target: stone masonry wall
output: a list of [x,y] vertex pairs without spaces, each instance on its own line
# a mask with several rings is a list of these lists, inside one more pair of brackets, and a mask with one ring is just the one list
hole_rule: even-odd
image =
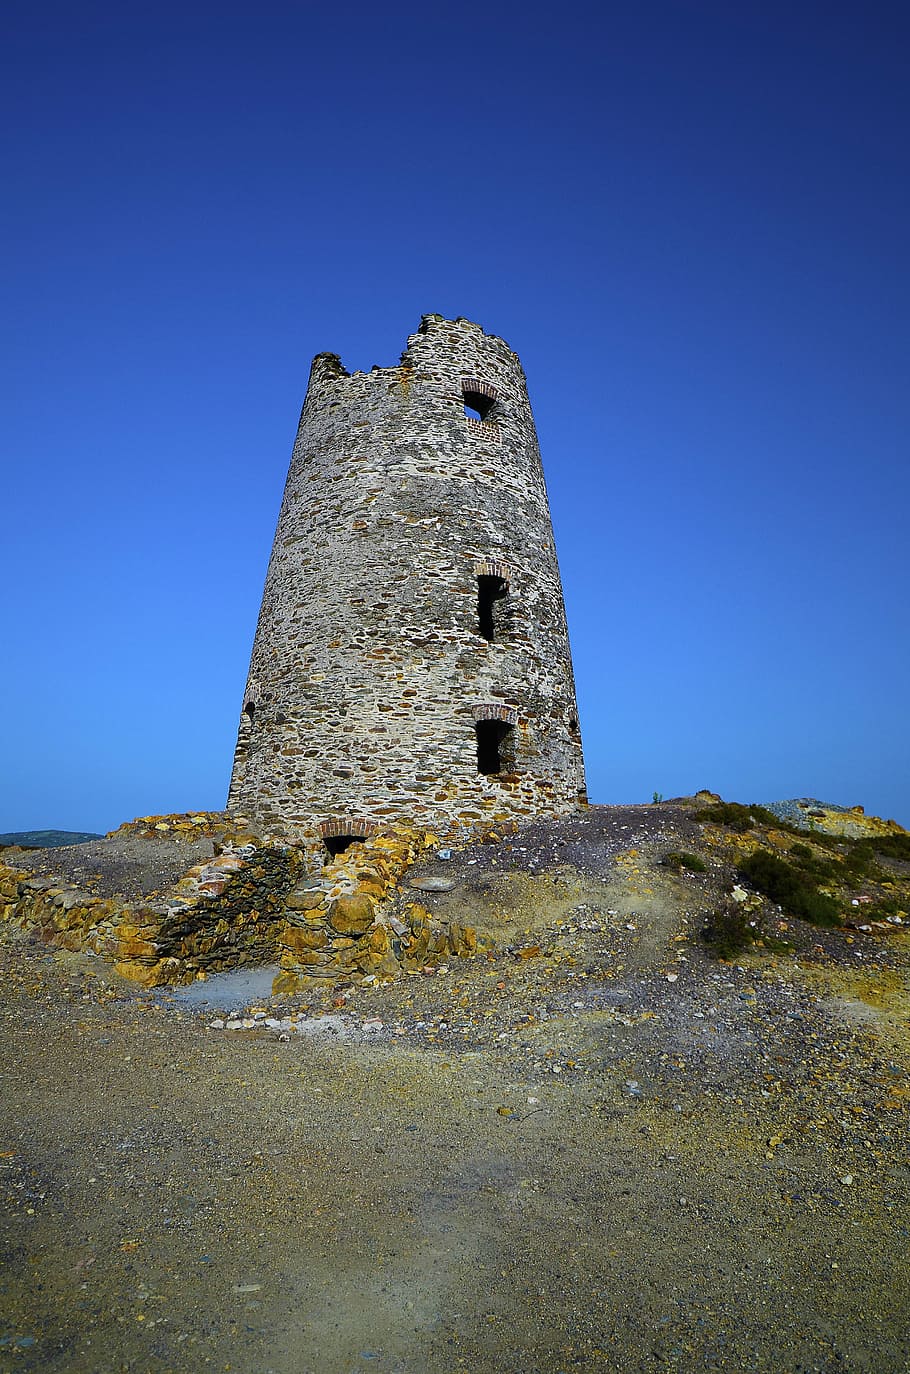
[[[210,859],[189,868],[163,892],[129,898],[117,892],[100,894],[75,885],[62,874],[35,874],[12,854],[0,861],[0,922],[8,921],[34,931],[49,946],[98,955],[112,962],[118,974],[149,987],[186,982],[244,964],[259,965],[277,961],[287,921],[285,898],[306,871],[307,853],[295,847],[261,844],[257,839],[240,835]],[[161,830],[199,834],[217,829],[224,835],[226,817],[205,813],[193,816],[147,817],[121,827],[116,835],[141,834],[151,826]]]
[[[281,833],[375,828],[398,818],[433,827],[569,812],[584,802],[583,763],[565,613],[543,473],[523,369],[509,346],[468,321],[426,316],[397,366],[348,375],[334,354],[315,358],[278,522],[246,688],[228,805]],[[477,732],[493,721],[502,739],[498,772],[478,772]],[[493,639],[484,638],[478,619],[478,577],[503,592],[492,604]],[[482,418],[466,415],[466,398]]]
[[63,873],[35,873],[25,866],[26,856],[9,852],[0,863],[0,923],[10,922],[33,932],[51,947],[101,956],[112,963],[116,973],[147,988],[185,983],[243,965],[281,964],[273,989],[276,994],[289,994],[312,982],[377,982],[424,969],[451,956],[465,958],[490,950],[493,942],[462,922],[438,922],[416,901],[407,905],[401,920],[387,910],[411,864],[440,842],[435,833],[398,824],[370,836],[327,862],[323,844],[279,844],[250,835],[230,835],[229,818],[215,812],[140,818],[121,827],[109,840],[166,833],[190,839],[205,833],[220,837],[224,847],[204,862],[194,864],[164,891],[132,899],[117,893],[100,894],[73,885]]

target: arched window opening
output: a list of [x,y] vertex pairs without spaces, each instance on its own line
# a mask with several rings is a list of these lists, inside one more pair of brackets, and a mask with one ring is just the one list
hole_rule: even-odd
[[365,837],[361,835],[343,834],[323,835],[323,842],[330,857],[333,858],[349,849],[353,844],[362,843]]
[[472,377],[464,377],[461,382],[465,414],[469,418],[485,422],[495,406],[497,395],[496,389],[489,384]]
[[234,770],[244,768],[252,750],[254,733],[253,728],[255,705],[253,700],[249,699],[245,702],[241,712],[235,755]]
[[488,398],[477,393],[466,393],[464,395],[464,408],[466,417],[484,421],[493,409],[494,402]]
[[364,841],[375,829],[373,823],[363,818],[334,817],[320,823],[319,830],[325,848],[332,859],[348,850],[352,844]]

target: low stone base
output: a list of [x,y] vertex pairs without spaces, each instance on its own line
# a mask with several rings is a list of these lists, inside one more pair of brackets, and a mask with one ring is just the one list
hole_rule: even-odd
[[163,893],[136,900],[85,891],[50,873],[35,874],[13,854],[0,868],[0,918],[37,931],[50,946],[98,955],[111,961],[119,974],[146,987],[185,983],[243,965],[281,962],[274,993],[288,993],[314,979],[384,980],[431,965],[449,956],[468,957],[490,946],[469,927],[434,928],[428,912],[416,904],[408,908],[405,921],[383,915],[410,864],[440,840],[432,833],[399,825],[365,839],[322,867],[323,852],[308,839],[298,844],[260,838],[217,812],[181,816],[140,818],[106,838],[115,852],[127,842],[211,838],[212,858],[194,865]]

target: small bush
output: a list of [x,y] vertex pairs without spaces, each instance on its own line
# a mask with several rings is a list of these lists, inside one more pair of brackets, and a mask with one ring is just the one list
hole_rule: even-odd
[[727,898],[710,916],[702,932],[702,938],[716,957],[726,960],[732,960],[742,953],[762,935],[761,916],[747,910],[742,903]]
[[814,883],[835,881],[843,876],[842,866],[833,860],[819,857],[815,855],[809,846],[803,843],[798,842],[793,844],[788,852],[788,858],[795,860],[800,872],[812,879]]
[[781,822],[779,818],[772,812],[766,808],[758,804],[752,803],[748,808],[754,819],[758,823],[775,828],[780,828]]
[[858,840],[852,843],[843,860],[844,878],[846,885],[854,889],[863,885],[864,881],[887,881],[894,877],[875,860],[882,857],[901,860],[905,847],[902,842],[906,837],[897,835]]
[[905,833],[884,836],[873,842],[876,852],[887,857],[910,863],[910,834]]
[[678,872],[684,869],[697,873],[705,872],[707,867],[703,860],[696,855],[681,851],[671,851],[663,856],[662,864]]
[[[826,832],[813,828],[810,833],[814,844],[818,846],[830,849],[838,849],[842,842],[839,836],[831,835]],[[804,835],[808,833],[802,828],[788,824],[778,823],[778,828],[788,833],[796,835]]]
[[698,813],[698,820],[710,820],[729,827],[741,834],[760,824],[777,828],[786,828],[772,812],[758,804],[745,805],[733,802],[719,802],[704,808]]
[[878,921],[885,920],[889,916],[900,915],[905,918],[908,913],[908,902],[906,898],[888,897],[882,897],[871,903],[864,904],[857,913],[865,921]]
[[870,857],[876,854],[880,856],[910,863],[910,834],[892,834],[859,840],[852,846],[851,857],[858,852]]
[[744,833],[752,828],[757,823],[751,809],[738,803],[719,802],[704,808],[698,813],[698,820],[703,821],[708,820],[728,827],[740,833]]
[[810,876],[764,850],[759,850],[742,860],[738,866],[738,874],[744,881],[779,905],[789,914],[819,926],[837,926],[843,923],[838,903],[831,897],[819,891]]

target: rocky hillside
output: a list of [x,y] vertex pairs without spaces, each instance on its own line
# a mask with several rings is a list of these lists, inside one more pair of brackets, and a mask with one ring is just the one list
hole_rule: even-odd
[[73,832],[58,830],[34,830],[27,831],[0,833],[0,849],[10,847],[37,848],[50,848],[74,845],[102,838],[99,834],[94,832]]

